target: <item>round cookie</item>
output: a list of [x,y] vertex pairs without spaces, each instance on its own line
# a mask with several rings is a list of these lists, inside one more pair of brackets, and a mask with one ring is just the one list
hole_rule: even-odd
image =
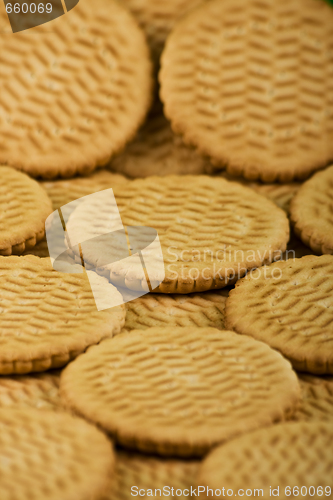
[[70,177],[77,173],[88,173],[105,164],[131,140],[144,120],[152,99],[152,70],[148,47],[143,33],[130,13],[115,0],[96,0],[92,3],[83,0],[67,14],[41,26],[9,36],[10,28],[5,8],[0,9],[0,41],[1,53],[6,55],[0,61],[0,110],[0,162],[43,178]]
[[[140,498],[143,500],[149,500],[154,494],[156,489],[163,491],[163,487],[170,488],[165,490],[165,497],[170,490],[171,497],[171,488],[184,491],[194,486],[200,462],[197,460],[186,460],[168,459],[131,453],[119,449],[116,453],[114,480],[108,492],[101,500],[132,500],[135,493],[140,491]],[[177,494],[177,498],[181,500],[186,500],[186,496]],[[160,493],[156,491],[157,496]],[[143,494],[143,489],[146,494]]]
[[60,394],[65,405],[102,427],[120,444],[146,452],[177,456],[202,456],[213,446],[246,431],[264,426],[283,419],[293,411],[299,400],[300,392],[297,378],[290,365],[282,356],[264,344],[228,331],[221,331],[214,328],[179,327],[165,328],[156,327],[143,331],[135,330],[103,342],[70,364],[61,374]]
[[139,132],[133,142],[130,143],[121,154],[115,157],[110,164],[110,169],[114,171],[132,178],[146,177],[154,175],[158,175],[162,176],[175,174],[180,175],[193,175],[204,174],[208,167],[209,161],[197,153],[194,149],[189,147],[184,144],[181,138],[173,133],[169,123],[163,114],[162,106],[158,102],[152,110],[148,117],[148,119]]
[[302,186],[291,202],[291,221],[293,225],[295,233],[301,238],[305,245],[311,248],[315,253],[324,254],[333,254],[333,165],[325,170],[316,174]]
[[258,496],[267,499],[274,495],[283,500],[298,496],[306,499],[319,498],[323,495],[330,496],[332,488],[331,483],[331,473],[333,465],[332,447],[333,443],[333,431],[332,422],[303,422],[301,423],[286,423],[259,430],[242,436],[224,445],[217,448],[205,459],[200,470],[197,484],[213,490],[207,498],[216,499],[221,497],[216,490],[221,490],[223,485],[226,495],[229,489],[229,496],[245,496]]
[[321,374],[333,374],[333,256],[306,256],[302,258],[280,262],[256,270],[243,279],[236,283],[235,289],[231,291],[227,300],[225,312],[226,327],[239,333],[252,336],[258,340],[268,343],[271,347],[279,351],[291,361],[296,370]]
[[1,180],[0,187],[0,255],[10,255],[13,253],[21,253],[25,250],[33,247],[44,237],[45,231],[45,221],[52,211],[52,207],[51,202],[43,188],[35,181],[26,175],[6,166],[0,166],[0,176]]
[[[271,201],[238,183],[232,183],[222,178],[215,178],[207,176],[174,176],[156,177],[137,179],[125,185],[115,186],[114,193],[123,224],[127,226],[148,226],[157,230],[162,248],[165,272],[165,279],[154,291],[165,293],[190,293],[222,288],[234,282],[248,270],[280,258],[289,238],[289,224],[285,213]],[[75,235],[77,241],[82,241],[99,235],[105,223],[109,231],[110,219],[101,220],[101,214],[108,213],[108,207],[104,200],[97,200],[82,203],[72,214],[67,225],[67,230]],[[141,266],[135,269],[119,261],[108,265],[100,264],[100,256],[92,247],[84,255],[85,261],[98,268],[102,267],[110,272],[110,280],[127,287],[129,280],[135,281],[137,287],[145,289],[146,280]],[[152,256],[152,265],[160,264],[157,257]],[[94,224],[98,217],[98,227]]]
[[[0,257],[0,346],[0,374],[22,374],[34,371],[42,371],[63,366],[86,349],[89,345],[100,342],[104,338],[119,332],[125,322],[125,308],[124,304],[99,312],[86,274],[69,274],[56,272],[52,267],[49,259],[41,259],[32,255],[23,257]],[[119,299],[120,294],[111,284],[107,283],[108,294],[114,294],[115,300]],[[105,287],[106,278],[98,277]]]
[[165,112],[175,132],[181,134],[186,144],[191,144],[210,157],[217,169],[225,168],[230,174],[267,182],[289,182],[306,178],[313,172],[333,161],[333,114],[330,93],[327,86],[327,79],[331,81],[331,70],[333,55],[330,44],[333,34],[333,9],[325,3],[314,0],[284,0],[276,2],[269,0],[213,0],[203,4],[178,23],[168,39],[161,60],[161,98],[165,105]]
[[178,20],[193,8],[204,0],[160,0],[156,1],[146,0],[122,0],[122,3],[128,7],[135,17],[146,34],[153,57],[155,63],[158,64],[160,55],[164,46],[165,40]]
[[1,452],[0,469],[0,500],[11,500],[21,498],[39,500],[71,500],[75,499],[86,500],[97,500],[108,486],[113,469],[114,457],[111,444],[103,433],[83,420],[65,413],[41,411],[35,409],[23,410],[0,409],[0,448]]
[[293,416],[293,420],[301,421],[306,420],[328,420],[333,421],[333,376],[326,376],[318,377],[306,374],[298,374],[302,394],[300,407]]
[[182,295],[172,294],[168,295],[164,294],[148,294],[127,303],[126,306],[127,311],[124,329],[129,330],[137,329],[142,330],[153,327],[187,327],[191,326],[198,327],[212,327],[220,329],[224,329],[224,311],[228,293],[223,290],[221,291]]
[[0,408],[9,407],[14,409],[18,409],[32,407],[40,409],[45,409],[56,410],[61,409],[61,404],[59,395],[60,371],[53,371],[44,373],[25,376],[24,375],[10,376],[0,376]]

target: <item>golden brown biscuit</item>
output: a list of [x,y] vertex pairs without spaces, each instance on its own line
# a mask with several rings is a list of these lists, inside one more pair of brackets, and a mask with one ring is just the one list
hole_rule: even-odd
[[[99,312],[86,274],[69,274],[56,272],[52,267],[49,259],[41,259],[32,255],[23,257],[0,257],[0,345],[0,374],[22,374],[34,371],[42,371],[63,366],[89,346],[120,331],[125,322],[125,308],[124,304]],[[102,277],[97,277],[107,289],[107,294],[114,294],[115,300],[122,299],[118,291]]]
[[51,202],[43,188],[35,181],[31,179],[26,175],[6,166],[0,166],[0,176],[1,180],[0,187],[0,255],[10,255],[13,253],[23,253],[25,249],[33,248],[38,241],[42,239],[45,233],[45,220],[52,211],[52,207]]
[[320,374],[333,374],[333,256],[321,256],[323,257],[308,256],[298,259],[275,263],[252,272],[245,278],[236,283],[235,289],[231,291],[227,300],[225,312],[226,316],[226,327],[239,333],[252,336],[257,339],[267,343],[273,348],[278,350],[291,361],[296,370]]
[[323,376],[319,377],[306,374],[299,374],[299,378],[302,394],[300,407],[293,417],[293,419],[298,421],[303,420],[329,420],[333,421],[333,377],[329,376]]
[[144,35],[129,12],[117,2],[112,0],[94,0],[94,2],[81,1],[73,10],[49,23],[11,35],[8,18],[3,3],[0,9],[0,39],[2,56],[0,60],[0,86],[2,90],[0,98],[0,163],[5,163],[32,175],[45,178],[70,177],[77,173],[90,173],[99,166],[104,165],[132,139],[144,119],[152,98],[152,79],[149,52]]
[[267,182],[287,182],[304,179],[333,160],[333,113],[331,107],[332,76],[329,69],[333,63],[333,53],[330,45],[333,34],[333,9],[325,3],[314,0],[281,0],[277,2],[270,0],[213,0],[204,3],[178,23],[168,39],[162,57],[162,68],[160,73],[161,93],[166,115],[171,121],[174,131],[182,135],[186,144],[191,144],[210,157],[217,169],[226,168],[230,174]]
[[136,330],[105,341],[78,358],[63,371],[61,376],[60,393],[65,405],[107,430],[121,445],[151,453],[178,456],[202,456],[213,446],[230,439],[238,434],[282,420],[294,410],[299,401],[300,391],[297,378],[288,361],[264,344],[234,333],[213,328],[180,327],[164,328],[155,327],[142,331]]
[[65,413],[44,411],[33,409],[20,410],[0,409],[0,448],[1,452],[0,469],[0,500],[26,499],[30,498],[36,500],[71,500],[75,499],[86,500],[98,500],[108,486],[113,473],[114,457],[111,444],[103,433],[85,421]]
[[[127,226],[148,226],[157,230],[162,248],[165,272],[165,279],[154,291],[165,293],[190,293],[222,288],[234,282],[248,270],[281,257],[289,238],[289,224],[285,213],[271,201],[238,183],[232,183],[222,178],[215,178],[207,176],[174,176],[156,177],[137,179],[125,185],[115,186],[114,191],[123,224]],[[95,222],[103,211],[107,213],[108,205],[98,199],[82,203],[72,214],[67,225],[67,230],[75,233],[78,242],[96,236],[105,222],[109,228],[110,221],[107,217],[96,226]],[[115,262],[109,265],[100,265],[109,272],[110,280],[126,287],[129,280],[135,281],[136,287],[145,289],[146,279],[141,266],[129,267],[126,262]],[[99,256],[93,247],[83,253],[85,261],[92,265],[99,267]],[[157,267],[160,263],[157,258],[151,262]]]
[[295,233],[301,238],[305,245],[311,248],[315,253],[324,254],[333,254],[333,165],[323,171],[316,174],[302,186],[291,202],[291,221],[293,225]]
[[[221,498],[223,486],[224,496],[255,496],[266,499],[277,497],[284,500],[297,497],[304,498],[308,500],[312,498],[329,497],[332,491],[331,474],[333,463],[332,447],[333,443],[333,431],[332,422],[302,422],[281,424],[246,434],[226,444],[215,449],[205,460],[199,473],[198,484],[205,488],[205,494],[201,491],[201,496],[204,500]],[[211,492],[206,492],[208,486]]]

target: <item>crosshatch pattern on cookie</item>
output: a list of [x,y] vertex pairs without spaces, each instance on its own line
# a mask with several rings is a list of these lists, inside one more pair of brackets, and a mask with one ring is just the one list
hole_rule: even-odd
[[[143,121],[150,105],[152,94],[151,66],[148,49],[144,35],[129,12],[118,3],[111,0],[95,0],[94,3],[82,1],[69,13],[42,26],[13,35],[3,35],[1,41],[0,80],[2,90],[0,100],[3,110],[0,116],[0,161],[27,172],[32,175],[46,178],[71,177],[77,172],[87,173],[104,164],[132,138]],[[0,13],[0,27],[7,23],[6,13],[4,8]]]
[[[73,274],[59,273],[53,269],[49,260],[31,256],[24,257],[0,257],[0,288],[1,292],[0,313],[0,374],[22,374],[34,371],[42,371],[63,366],[93,343],[98,343],[102,338],[109,337],[115,332],[119,332],[125,322],[125,306],[121,305],[104,311],[98,311],[87,276],[83,274]],[[119,293],[111,284],[109,293],[115,293],[117,299]]]
[[164,455],[201,456],[213,446],[247,430],[258,428],[286,418],[298,404],[300,393],[298,381],[288,361],[264,344],[234,333],[210,328],[157,328],[141,331],[135,330],[103,342],[72,363],[62,372],[60,390],[64,404],[104,428],[122,445],[142,451]]
[[132,301],[126,304],[126,317],[124,330],[145,329],[156,326],[165,327],[181,326],[212,327],[224,329],[224,310],[228,292],[223,291],[209,292],[198,294],[180,295],[172,294],[168,295],[164,294],[148,294]]
[[19,376],[12,375],[11,377],[5,376],[0,376],[0,407],[10,407],[14,409],[32,407],[40,409],[48,409],[57,410],[61,409],[61,405],[59,393],[60,371],[54,371],[50,372],[23,376]]
[[[285,488],[289,486],[292,494],[293,486],[297,485],[301,491],[301,486],[307,487],[307,493],[302,497],[308,500],[317,496],[317,487],[322,486],[325,493],[325,486],[331,486],[331,473],[333,465],[332,445],[333,441],[333,431],[332,422],[299,422],[281,424],[246,434],[214,450],[205,460],[199,473],[198,484],[208,486],[214,490],[222,485],[235,491],[241,488],[246,489],[264,488],[264,498],[270,498],[269,489],[279,487],[280,498],[288,498],[288,494],[285,494]],[[313,495],[313,488],[309,495],[309,486],[315,487],[315,495]],[[209,497],[214,499],[220,497]]]
[[5,500],[11,500],[15,498],[30,498],[36,500],[42,500],[46,498],[50,500],[71,500],[76,497],[85,500],[98,499],[108,486],[114,463],[114,456],[111,443],[104,434],[83,420],[61,412],[42,411],[34,409],[19,410],[7,409],[0,409],[0,446],[2,458],[0,462],[0,499]]
[[[246,270],[269,262],[279,257],[286,247],[289,236],[289,224],[286,215],[274,203],[238,183],[232,183],[222,178],[214,178],[207,176],[188,176],[184,177],[175,175],[134,180],[124,186],[115,186],[114,191],[123,224],[127,226],[143,226],[152,227],[157,230],[162,249],[165,269],[165,279],[155,291],[165,293],[190,293],[222,288],[244,275]],[[98,199],[92,203],[83,203],[71,216],[67,225],[68,230],[73,227],[78,237],[91,238],[97,235],[100,229],[95,227],[95,221],[100,220],[101,207]],[[119,262],[105,267],[112,274],[122,278],[125,282],[128,272],[132,281],[135,277],[140,282],[140,270],[128,269]],[[98,266],[98,256],[92,251],[91,254],[85,253],[85,261]],[[110,225],[108,219],[99,223]]]
[[333,376],[324,376],[318,377],[306,374],[299,374],[299,378],[302,394],[300,407],[293,417],[294,420],[329,420],[333,422]]
[[264,268],[256,270],[253,275],[239,281],[229,295],[226,305],[226,326],[240,333],[251,336],[268,344],[279,351],[290,360],[296,370],[321,374],[333,372],[333,256],[306,256],[302,258],[276,263]]
[[161,97],[165,105],[166,116],[171,120],[174,131],[182,135],[185,142],[197,146],[202,153],[209,155],[216,168],[226,168],[229,173],[253,180],[260,179],[266,182],[289,182],[294,179],[304,179],[333,160],[333,116],[331,96],[333,88],[333,53],[330,45],[333,34],[333,12],[331,6],[316,0],[281,0],[277,2],[270,0],[214,0],[203,4],[178,24],[168,39],[162,58],[161,80]]
[[1,214],[0,219],[0,255],[10,255],[13,253],[23,253],[26,248],[28,249],[34,247],[38,241],[42,239],[45,233],[45,220],[52,211],[52,207],[51,202],[46,193],[38,183],[27,176],[9,167],[4,166],[0,166],[0,210]]
[[316,253],[321,254],[333,254],[333,165],[326,170],[319,172],[303,185],[299,191],[292,200],[291,205],[291,221],[293,225],[295,233],[301,238],[304,243]]

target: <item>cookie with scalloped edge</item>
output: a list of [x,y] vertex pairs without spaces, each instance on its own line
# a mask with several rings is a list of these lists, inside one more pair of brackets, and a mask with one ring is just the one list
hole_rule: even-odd
[[315,256],[306,256],[300,259],[289,260],[262,267],[250,273],[236,284],[234,289],[230,292],[226,305],[225,314],[226,327],[232,329],[241,334],[248,335],[268,344],[274,349],[279,351],[290,360],[296,370],[318,374],[333,374],[333,256],[328,255],[319,257]]
[[45,221],[52,211],[51,201],[45,191],[40,184],[26,175],[11,168],[6,166],[0,166],[0,177],[1,177],[0,190],[0,255],[7,255],[23,253],[25,249],[33,248],[44,236],[45,232]]
[[1,54],[5,54],[0,61],[0,106],[2,110],[0,121],[0,162],[26,172],[33,176],[47,179],[59,177],[73,177],[76,173],[87,174],[104,165],[132,139],[143,122],[151,104],[153,92],[152,63],[144,34],[131,14],[121,3],[113,0],[95,0],[93,4],[85,1],[80,2],[69,12],[48,23],[10,35],[10,27],[4,4],[0,10]]
[[333,254],[333,165],[323,171],[317,173],[302,186],[291,202],[290,213],[291,211],[291,221],[295,232],[304,243],[316,253],[321,254]]
[[300,395],[299,383],[287,360],[263,343],[247,337],[209,327],[204,328],[190,327],[154,328],[143,330],[134,330],[105,341],[78,358],[61,373],[60,394],[64,405],[105,429],[120,444],[129,448],[162,455],[191,457],[204,455],[211,447],[246,431],[269,425],[285,418],[296,409]]
[[331,495],[331,473],[333,465],[333,429],[332,422],[299,422],[280,424],[245,434],[213,450],[205,459],[200,469],[197,484],[210,489],[210,493],[206,490],[205,499],[217,499],[222,497],[222,486],[226,496],[229,490],[229,496],[245,496],[247,491],[247,496],[253,495],[267,499],[275,496],[284,500],[298,496],[308,499]]
[[111,443],[104,434],[95,427],[83,420],[63,412],[41,411],[36,409],[14,410],[10,408],[6,409],[0,408],[0,448],[1,452],[0,469],[0,499],[5,500],[11,500],[21,498],[39,500],[71,500],[75,499],[86,500],[98,500],[108,487],[113,474],[114,462],[114,455]]
[[63,366],[91,345],[120,331],[125,322],[125,309],[120,293],[104,278],[96,275],[96,280],[106,293],[114,297],[115,303],[121,303],[121,305],[98,312],[88,278],[86,273],[78,274],[61,273],[54,270],[49,259],[43,259],[33,256],[12,257],[0,257],[0,374],[21,374],[42,371]]
[[[146,226],[154,228],[158,233],[163,255],[152,256],[149,264],[154,270],[159,268],[163,256],[165,275],[163,282],[153,290],[159,293],[193,293],[222,288],[234,282],[251,269],[280,258],[289,238],[289,224],[286,214],[271,201],[239,183],[230,182],[222,178],[206,176],[174,176],[161,177],[154,176],[144,179],[137,179],[127,184],[115,186],[114,191],[117,204],[124,226]],[[109,217],[103,215],[114,209],[112,200],[107,201],[97,198],[93,200],[86,200],[72,213],[66,226],[69,234],[74,235],[76,241],[84,241],[111,230]],[[126,261],[120,261],[109,264],[101,263],[101,256],[94,246],[84,250],[84,260],[91,265],[108,271],[111,280],[124,287],[131,286],[146,291],[146,278],[141,264],[128,266]]]
[[166,117],[170,119],[174,132],[182,135],[185,143],[196,146],[200,152],[209,156],[216,170],[226,169],[229,174],[270,183],[278,181],[284,183],[304,179],[333,160],[333,115],[331,97],[333,86],[333,53],[330,46],[333,33],[333,10],[327,3],[314,0],[214,0],[204,3],[179,22],[168,38],[161,60],[160,83]]

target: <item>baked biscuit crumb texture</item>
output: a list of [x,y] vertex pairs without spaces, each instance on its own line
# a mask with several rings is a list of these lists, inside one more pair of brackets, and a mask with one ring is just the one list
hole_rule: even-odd
[[51,202],[43,188],[35,181],[26,175],[6,166],[0,166],[0,255],[22,254],[26,249],[32,248],[44,237],[45,231],[45,221],[52,211],[52,207]]
[[311,248],[315,253],[322,254],[333,254],[333,165],[325,170],[316,174],[304,184],[292,200],[291,205],[291,221],[293,225],[295,233],[301,238],[305,245]]
[[61,374],[60,394],[64,404],[109,432],[120,445],[146,452],[172,456],[202,456],[213,446],[244,432],[274,423],[285,418],[296,409],[300,396],[300,389],[296,374],[292,371],[290,363],[279,354],[264,344],[234,333],[210,328],[183,327],[165,328],[156,327],[142,331],[134,330],[105,341],[91,349],[68,366]]
[[[131,140],[144,119],[152,100],[152,70],[148,47],[143,33],[130,13],[115,0],[95,0],[92,2],[82,1],[66,15],[60,17],[49,23],[10,36],[4,32],[1,36],[0,83],[1,90],[0,108],[4,110],[0,116],[0,162],[43,178],[70,177],[77,173],[86,174],[105,164]],[[0,12],[0,31],[9,27],[6,12],[4,8]]]
[[226,305],[226,327],[239,333],[252,336],[257,339],[267,343],[273,348],[278,350],[291,361],[296,370],[318,374],[333,374],[333,256],[328,255],[319,257],[313,256],[308,256],[298,259],[275,263],[270,266],[256,270],[252,275],[239,281],[229,295]]
[[161,98],[165,105],[165,112],[175,132],[182,135],[185,143],[194,145],[203,153],[209,156],[217,169],[225,168],[231,174],[265,182],[288,182],[305,179],[313,172],[328,165],[333,159],[333,116],[331,95],[333,90],[333,52],[331,46],[333,34],[333,9],[327,3],[314,0],[213,0],[203,4],[179,22],[168,39],[161,60]]

